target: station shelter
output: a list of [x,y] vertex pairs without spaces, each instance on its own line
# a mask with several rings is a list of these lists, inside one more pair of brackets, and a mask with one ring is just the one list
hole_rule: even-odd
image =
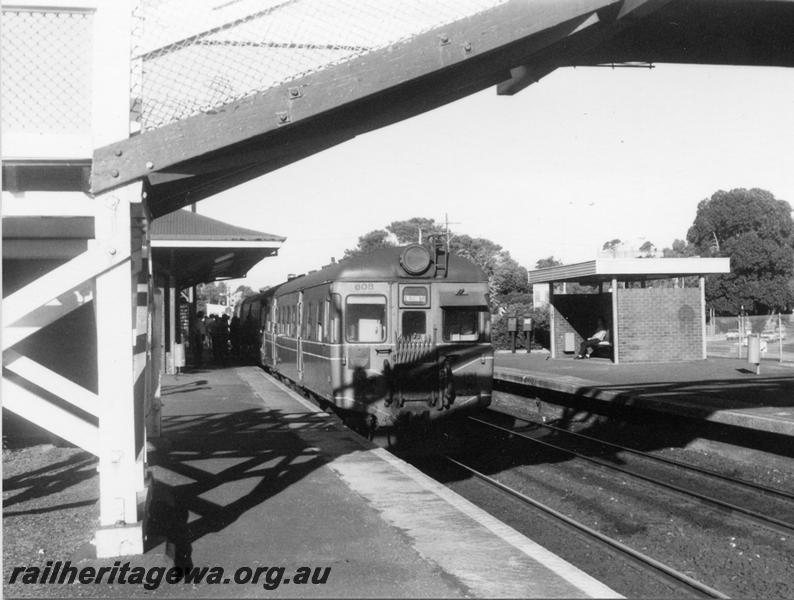
[[186,210],[178,210],[153,220],[150,229],[151,247],[155,293],[155,317],[163,334],[154,359],[165,373],[174,373],[177,368],[184,365],[184,344],[192,321],[195,317],[197,300],[195,289],[197,284],[244,277],[252,267],[267,257],[276,256],[285,237],[239,227]]
[[529,285],[547,284],[549,289],[550,333],[550,356],[555,359],[576,356],[582,342],[595,332],[600,319],[608,329],[608,337],[596,352],[612,359],[613,363],[671,362],[706,359],[706,339],[705,278],[707,274],[729,273],[729,258],[645,258],[613,259],[609,258],[539,269],[529,273]]

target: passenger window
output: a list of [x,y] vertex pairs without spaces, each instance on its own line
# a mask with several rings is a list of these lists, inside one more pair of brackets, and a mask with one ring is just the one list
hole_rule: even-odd
[[328,342],[327,325],[329,321],[329,311],[330,303],[327,299],[323,302],[322,309],[318,306],[318,314],[319,324],[318,341]]
[[404,339],[416,341],[425,341],[427,332],[426,311],[405,311],[402,313],[401,330],[401,334]]
[[486,312],[475,307],[467,308],[444,308],[442,311],[442,335],[444,341],[478,341],[480,337],[480,331],[485,329],[481,325],[481,313]]
[[346,337],[348,342],[382,342],[386,340],[386,298],[382,296],[358,295],[347,296],[345,313]]

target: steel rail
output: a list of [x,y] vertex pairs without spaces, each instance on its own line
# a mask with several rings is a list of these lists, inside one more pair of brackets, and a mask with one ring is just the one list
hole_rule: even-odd
[[728,598],[730,597],[656,560],[567,516],[533,499],[487,475],[446,455],[447,460],[493,486],[546,513],[565,523],[574,529],[582,532],[633,558],[637,561],[661,572],[673,579],[712,598]]
[[489,422],[475,417],[467,417],[473,421],[510,434],[521,437],[535,443],[569,454],[611,470],[617,471],[638,479],[643,480],[658,486],[667,488],[682,494],[696,498],[700,501],[710,503],[728,511],[737,513],[788,537],[794,530],[794,524],[788,523],[775,518],[764,515],[737,505],[710,497],[691,490],[628,470],[608,462],[592,457],[540,440],[531,437],[527,435]]
[[530,419],[522,416],[490,409],[491,412],[509,416],[534,425],[562,433],[623,451],[635,454],[647,459],[656,461],[696,472],[731,483],[743,486],[768,494],[794,501],[794,494],[775,488],[770,487],[747,480],[730,477],[709,469],[688,464],[677,460],[650,454],[642,451],[599,439],[594,437]]

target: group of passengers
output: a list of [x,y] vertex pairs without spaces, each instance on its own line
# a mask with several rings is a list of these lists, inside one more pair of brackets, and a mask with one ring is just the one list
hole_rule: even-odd
[[204,364],[204,351],[209,350],[212,354],[214,362],[226,366],[230,355],[239,356],[241,345],[241,334],[240,319],[236,316],[230,319],[228,313],[221,316],[215,314],[205,317],[204,311],[199,311],[194,320],[191,332],[190,342],[193,364],[197,369]]

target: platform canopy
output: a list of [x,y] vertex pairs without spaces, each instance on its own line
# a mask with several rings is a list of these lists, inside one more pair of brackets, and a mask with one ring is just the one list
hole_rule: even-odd
[[710,258],[688,257],[686,258],[638,258],[600,259],[579,263],[544,268],[529,272],[529,285],[535,284],[574,281],[584,283],[599,283],[615,279],[621,281],[638,281],[688,276],[699,276],[709,274],[730,273],[730,258]]
[[178,287],[186,287],[200,283],[206,283],[221,279],[244,277],[253,266],[268,256],[274,256],[286,238],[280,236],[239,227],[185,210],[179,210],[153,220],[151,227],[151,247],[156,270],[173,276]]

